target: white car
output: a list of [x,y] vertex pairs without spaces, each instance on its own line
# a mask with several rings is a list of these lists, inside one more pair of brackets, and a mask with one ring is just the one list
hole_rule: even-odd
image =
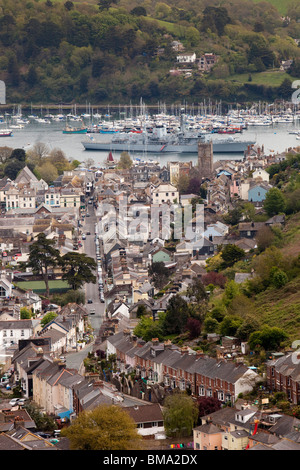
[[20,399],[18,398],[14,398],[10,400],[9,404],[13,406],[16,406],[18,403]]

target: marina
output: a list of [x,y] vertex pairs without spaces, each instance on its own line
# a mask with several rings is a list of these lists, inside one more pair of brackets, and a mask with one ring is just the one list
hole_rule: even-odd
[[[126,150],[134,159],[139,158],[143,160],[156,159],[163,165],[170,160],[197,161],[197,147],[188,146],[186,141],[180,149],[177,145],[173,148],[169,145],[175,135],[179,136],[181,124],[179,115],[167,114],[163,112],[149,116],[146,112],[142,114],[137,111],[137,115],[115,120],[113,114],[85,113],[79,115],[64,113],[38,115],[30,114],[25,116],[21,113],[3,115],[0,124],[0,133],[9,132],[1,141],[3,146],[28,150],[38,143],[44,143],[50,150],[61,149],[69,159],[76,159],[84,163],[87,159],[92,159],[95,165],[102,165],[106,160],[108,152],[112,151],[115,156]],[[264,146],[266,154],[279,153],[299,145],[300,127],[300,112],[286,112],[275,115],[254,113],[239,110],[230,112],[226,115],[215,114],[195,115],[185,115],[184,124],[185,133],[195,141],[194,137],[200,135],[206,140],[213,140],[213,148],[215,160],[243,158],[244,148],[255,143],[260,147]],[[134,141],[144,139],[146,134],[152,137],[154,128],[159,129],[168,140],[168,146],[163,142],[152,149],[147,143],[140,146],[129,145]],[[123,137],[130,143],[125,147],[114,147],[112,143]],[[100,149],[94,149],[92,145],[87,152],[88,143],[96,142],[100,145]],[[238,141],[245,142],[244,147],[236,152]],[[230,143],[235,143],[235,148],[230,149]],[[65,132],[69,127],[71,132]]]

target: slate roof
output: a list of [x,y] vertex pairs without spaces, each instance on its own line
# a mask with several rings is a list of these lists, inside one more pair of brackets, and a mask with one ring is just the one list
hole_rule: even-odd
[[0,451],[3,450],[8,450],[12,451],[23,450],[29,449],[29,446],[27,446],[23,443],[19,442],[10,436],[6,434],[0,434]]
[[220,428],[215,425],[211,423],[206,423],[195,428],[193,429],[202,433],[209,434],[218,434],[222,432],[223,432]]
[[159,404],[155,403],[156,404],[152,404],[146,405],[129,407],[124,407],[124,410],[129,413],[129,414],[136,424],[152,422],[157,421],[163,421],[163,415],[162,410]]

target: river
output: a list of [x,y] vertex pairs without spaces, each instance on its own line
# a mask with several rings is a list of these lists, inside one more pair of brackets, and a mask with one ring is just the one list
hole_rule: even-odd
[[[63,134],[62,130],[65,126],[65,122],[53,121],[49,124],[41,123],[34,121],[30,121],[23,129],[13,129],[13,135],[9,137],[2,137],[0,141],[0,146],[5,146],[13,148],[23,148],[26,150],[35,144],[41,142],[47,145],[50,150],[57,148],[62,150],[68,159],[75,159],[84,163],[88,158],[92,159],[97,167],[101,167],[106,159],[108,151],[86,151],[82,145],[82,141],[88,138],[86,135],[74,134]],[[289,134],[293,131],[300,131],[300,121],[299,119],[293,123],[285,123],[283,124],[275,123],[270,126],[264,126],[260,127],[252,126],[236,136],[243,140],[253,140],[260,146],[264,145],[265,153],[269,154],[274,152],[279,153],[285,151],[290,147],[295,147],[300,146],[300,140],[297,140],[295,134]],[[156,154],[131,154],[134,158],[138,157],[144,160],[155,160],[159,162],[161,166],[166,165],[168,161],[191,161],[195,164],[197,161],[197,154],[164,154],[160,153]],[[214,154],[215,161],[223,159],[241,159],[243,155],[225,154]],[[111,139],[111,134],[92,134],[97,139],[101,139],[106,141]],[[0,128],[7,128],[9,125],[2,123]],[[114,156],[118,157],[118,153]]]

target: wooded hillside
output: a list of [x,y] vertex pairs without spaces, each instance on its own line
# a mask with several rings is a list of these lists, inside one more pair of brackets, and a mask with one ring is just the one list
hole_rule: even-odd
[[[134,3],[123,0],[113,4],[111,0],[83,2],[40,0],[24,2],[20,0],[0,0],[0,79],[5,81],[7,89],[7,102],[24,103],[64,103],[89,101],[94,104],[138,102],[141,97],[150,104],[161,100],[171,103],[185,101],[195,103],[207,98],[229,102],[246,102],[255,99],[273,100],[277,98],[290,99],[292,81],[300,76],[300,49],[297,41],[300,37],[300,6],[298,1],[291,1],[286,8],[286,17],[282,17],[278,10],[270,3],[247,0],[225,0],[220,7],[218,1],[188,0],[161,2],[138,1]],[[208,71],[199,71],[199,61],[192,64],[178,64],[177,56],[180,51],[195,53],[198,60],[204,53],[214,53],[217,57],[216,64]],[[288,70],[280,70],[281,62],[291,59],[293,63]],[[260,83],[260,75],[269,71],[269,80]],[[190,69],[186,74],[181,68]]]

